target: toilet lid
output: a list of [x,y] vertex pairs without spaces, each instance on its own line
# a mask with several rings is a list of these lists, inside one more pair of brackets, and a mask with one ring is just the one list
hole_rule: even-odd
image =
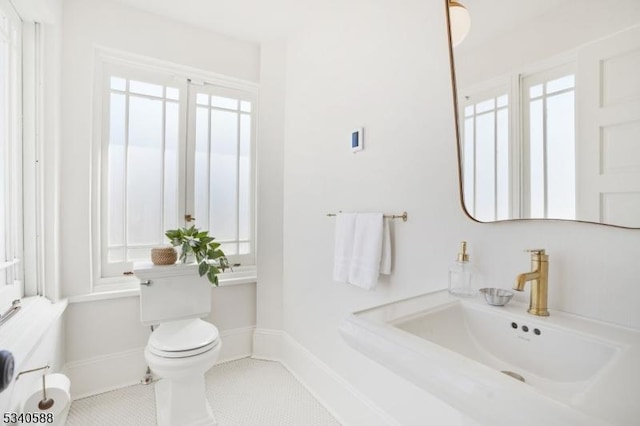
[[161,356],[177,357],[190,356],[206,351],[217,345],[219,337],[218,329],[212,324],[199,319],[187,319],[189,320],[175,321],[161,324],[151,335],[149,342],[149,349],[154,353]]

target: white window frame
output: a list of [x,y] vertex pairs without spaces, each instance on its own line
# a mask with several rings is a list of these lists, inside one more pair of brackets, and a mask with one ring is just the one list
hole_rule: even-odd
[[[460,101],[461,130],[462,156],[463,164],[467,164],[466,156],[471,154],[467,152],[465,138],[467,117],[465,112],[466,108],[490,99],[496,99],[504,95],[508,95],[508,102],[506,107],[496,107],[491,110],[494,114],[494,157],[497,165],[498,133],[496,127],[498,111],[506,108],[508,112],[508,139],[507,143],[509,155],[508,164],[508,183],[507,195],[509,202],[509,214],[513,216],[514,194],[513,183],[514,167],[518,167],[514,161],[514,123],[512,119],[513,115],[514,101],[509,81],[496,80],[488,84],[474,89]],[[474,148],[472,153],[473,171],[473,176],[464,176],[465,167],[463,167],[463,192],[466,207],[473,217],[477,217],[476,188],[476,146],[477,140],[476,135],[477,117],[485,112],[478,114],[474,112]],[[498,189],[497,168],[494,167],[494,197],[493,216],[489,218],[481,218],[481,220],[493,221],[498,220]],[[472,182],[471,188],[467,188],[467,182]],[[466,201],[471,202],[469,206]]]
[[[530,107],[528,91],[532,87],[539,84],[545,84],[548,82],[567,75],[572,74],[576,77],[576,63],[572,62],[535,72],[524,74],[520,76],[520,86],[519,95],[521,98],[520,104],[522,113],[520,121],[522,125],[522,145],[521,165],[523,178],[521,183],[523,194],[529,194],[531,185],[530,172],[531,168],[530,149],[531,144],[530,133]],[[538,98],[543,101],[544,105],[543,143],[544,157],[544,161],[546,165],[548,137],[546,130],[546,109],[548,99],[570,90],[565,90],[549,95],[545,93]],[[548,211],[549,207],[548,196],[548,179],[546,167],[545,166],[543,171],[544,201],[544,213],[542,217],[536,216],[536,218],[548,218]],[[521,204],[521,211],[525,217],[531,217],[531,201],[530,197],[522,197]],[[577,123],[575,117],[575,106],[574,108],[574,134],[576,138],[575,142],[577,146],[577,136],[576,129]],[[573,91],[575,100],[577,89],[577,84],[569,91]]]
[[[576,52],[569,52],[525,67],[511,74],[501,76],[479,84],[473,85],[460,91],[459,108],[461,143],[464,143],[464,111],[466,106],[481,101],[485,95],[493,95],[499,91],[508,90],[509,102],[509,158],[510,162],[509,166],[511,179],[510,190],[511,218],[521,218],[529,209],[528,202],[523,195],[527,193],[527,178],[523,177],[528,168],[527,143],[528,136],[526,134],[528,127],[525,122],[528,118],[523,93],[525,89],[524,80],[533,76],[539,76],[544,79],[549,76],[559,76],[564,73],[576,73]],[[466,195],[463,187],[463,195],[466,200]],[[578,87],[578,82],[576,82],[576,90]],[[473,212],[469,212],[473,217]]]
[[0,38],[8,44],[8,66],[10,70],[8,74],[1,70],[4,78],[0,78],[1,89],[4,93],[7,101],[2,109],[6,113],[2,120],[7,122],[0,131],[4,132],[2,136],[7,142],[3,155],[4,163],[1,167],[3,175],[0,180],[3,186],[2,195],[5,206],[3,215],[4,239],[0,243],[4,245],[4,258],[0,260],[0,274],[5,274],[5,284],[0,284],[0,310],[4,311],[14,299],[19,299],[24,295],[23,248],[23,172],[22,168],[23,156],[22,115],[22,21],[10,2],[6,0],[0,0],[6,25],[5,29],[0,28]]
[[[171,86],[181,89],[181,100],[188,97],[190,82],[218,87],[222,90],[230,90],[241,91],[251,95],[252,104],[251,185],[251,254],[237,258],[232,258],[232,263],[240,262],[242,266],[234,268],[235,274],[228,275],[228,281],[235,282],[242,276],[255,277],[256,251],[256,160],[256,132],[258,108],[258,85],[254,83],[142,56],[102,47],[95,47],[94,109],[93,114],[94,126],[92,156],[92,224],[92,293],[97,293],[137,288],[138,281],[135,277],[122,275],[108,276],[110,272],[103,267],[104,245],[101,239],[104,231],[102,218],[104,214],[106,191],[102,190],[106,177],[106,151],[109,142],[105,137],[108,132],[108,109],[103,107],[106,103],[104,97],[108,96],[109,90],[105,88],[109,67],[126,67],[128,79],[138,73],[142,81],[149,81],[149,76],[153,75],[166,77],[160,84],[167,84],[167,78],[171,79]],[[189,160],[190,138],[187,134],[189,128],[187,108],[191,103],[180,101],[180,117],[179,144],[182,158],[186,160],[180,162],[180,173],[187,185],[191,178],[185,171]],[[186,214],[193,211],[187,191],[181,191],[179,203]],[[178,226],[198,225],[197,221],[193,223],[183,223]],[[224,277],[220,281],[224,285]]]

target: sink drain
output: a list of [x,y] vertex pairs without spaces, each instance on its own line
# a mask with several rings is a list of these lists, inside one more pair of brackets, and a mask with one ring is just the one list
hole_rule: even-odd
[[522,382],[526,382],[525,381],[524,377],[514,372],[510,371],[503,370],[502,373],[507,375]]

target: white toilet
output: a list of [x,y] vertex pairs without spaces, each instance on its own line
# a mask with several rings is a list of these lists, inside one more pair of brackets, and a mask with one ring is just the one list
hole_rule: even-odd
[[209,315],[211,308],[211,285],[206,279],[199,276],[196,265],[180,265],[158,266],[150,264],[136,264],[134,273],[141,280],[140,310],[141,322],[145,325],[158,325],[151,335],[145,349],[145,358],[151,370],[161,378],[155,385],[157,421],[159,426],[177,426],[216,425],[215,418],[205,395],[205,372],[211,368],[219,357],[222,344],[217,327],[199,318]]

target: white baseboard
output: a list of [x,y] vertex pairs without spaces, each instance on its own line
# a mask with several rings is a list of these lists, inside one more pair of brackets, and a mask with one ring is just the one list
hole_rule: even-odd
[[254,336],[254,349],[262,351],[254,354],[253,358],[280,361],[307,389],[321,404],[325,406],[342,425],[361,426],[359,425],[378,426],[399,425],[396,421],[383,411],[332,369],[289,335],[284,332],[277,330],[256,329]]
[[[70,362],[64,366],[63,371],[71,380],[71,394],[72,400],[79,399],[113,390],[140,383],[145,373],[147,366],[144,356],[144,347],[88,359]],[[220,332],[223,343],[220,359],[216,363],[221,363],[251,356],[254,327],[247,327]]]
[[144,347],[88,359],[70,362],[64,366],[63,371],[69,378],[71,383],[71,400],[79,399],[139,383],[147,367],[144,357]]
[[223,343],[220,357],[217,362],[217,364],[231,361],[238,359],[250,357],[253,352],[253,338],[255,327],[251,326],[219,332]]
[[264,329],[256,328],[253,337],[253,353],[252,358],[264,360],[280,361],[282,357],[281,338],[283,332],[280,330]]

